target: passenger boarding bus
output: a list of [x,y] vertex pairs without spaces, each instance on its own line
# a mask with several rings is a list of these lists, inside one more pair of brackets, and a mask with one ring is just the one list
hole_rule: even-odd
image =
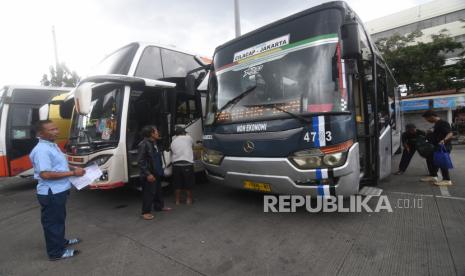
[[358,192],[360,183],[375,183],[391,173],[391,157],[400,147],[401,120],[399,106],[400,95],[391,73],[357,15],[343,2],[330,2],[309,9],[280,20],[238,37],[216,48],[209,79],[206,116],[203,137],[204,153],[202,157],[209,180],[239,188],[285,194],[320,195],[351,195]]
[[[107,56],[97,67],[92,75],[82,80],[74,91],[73,96],[66,100],[65,104],[74,100],[75,105],[67,150],[68,162],[73,165],[86,166],[92,163],[98,164],[103,173],[100,179],[90,185],[90,189],[109,189],[119,187],[139,178],[139,169],[137,163],[137,147],[142,138],[140,134],[142,127],[146,125],[156,125],[161,132],[162,138],[159,144],[165,151],[165,166],[169,166],[169,148],[175,125],[182,125],[195,142],[200,142],[202,134],[202,97],[200,92],[196,89],[206,74],[204,60],[193,54],[181,51],[175,48],[143,43],[132,43]],[[201,155],[201,143],[194,148],[196,162],[195,167],[197,171],[202,170]]]
[[58,100],[66,95],[70,90],[70,88],[59,87],[61,88],[32,86],[5,86],[0,92],[0,177],[15,176],[27,176],[32,175],[32,165],[28,156],[31,151],[38,142],[33,126],[39,119],[50,119],[56,122],[60,130],[60,135],[56,141],[63,148],[67,138],[67,131],[69,130],[70,120],[60,116],[58,109],[58,105],[49,105],[54,100]]

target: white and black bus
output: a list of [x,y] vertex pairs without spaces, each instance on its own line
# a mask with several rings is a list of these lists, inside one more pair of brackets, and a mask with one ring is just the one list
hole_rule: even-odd
[[391,157],[400,147],[401,116],[399,107],[400,95],[396,82],[361,21],[345,2],[330,2],[303,11],[265,26],[236,38],[216,48],[209,79],[207,103],[207,115],[205,120],[203,160],[209,180],[235,187],[284,194],[325,195],[350,195],[359,192],[360,183],[375,183],[391,173]]

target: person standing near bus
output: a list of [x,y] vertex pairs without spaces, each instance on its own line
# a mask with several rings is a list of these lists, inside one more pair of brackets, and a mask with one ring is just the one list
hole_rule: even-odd
[[404,150],[399,165],[399,170],[394,174],[399,175],[403,174],[406,170],[412,158],[416,151],[416,143],[417,137],[421,135],[425,136],[425,132],[418,130],[414,124],[406,124],[406,131],[403,133],[401,138]]
[[160,138],[159,132],[156,126],[150,125],[143,127],[141,135],[145,138],[138,144],[138,164],[140,171],[140,178],[142,185],[143,200],[142,207],[142,217],[146,220],[151,220],[155,217],[151,214],[152,208],[156,211],[169,211],[172,209],[164,206],[163,193],[162,195],[161,179],[164,175],[163,171],[162,158],[161,156],[162,152],[157,146],[157,142]]
[[[442,119],[432,110],[427,110],[422,116],[425,120],[429,122],[434,124],[433,131],[427,134],[428,140],[434,145],[436,149],[441,145],[445,145],[446,150],[450,153],[452,149],[451,140],[453,135],[450,124]],[[452,185],[452,181],[451,181],[448,168],[440,168],[443,180],[439,181],[438,178],[438,172],[439,168],[434,164],[433,159],[433,154],[426,159],[428,169],[430,176],[421,179],[421,181],[426,182],[433,182],[434,184],[439,186]]]
[[192,188],[195,183],[195,176],[194,172],[193,147],[194,144],[192,138],[186,132],[184,128],[177,126],[175,130],[175,134],[176,136],[173,140],[170,147],[172,156],[171,159],[173,163],[173,170],[174,184],[176,197],[175,201],[178,206],[180,203],[181,193],[183,190],[187,193],[186,204],[191,205],[192,203]]
[[79,243],[81,239],[75,238],[69,240],[65,239],[66,202],[69,195],[69,190],[71,186],[69,179],[70,176],[82,176],[86,173],[83,168],[69,166],[66,158],[55,142],[59,132],[58,128],[55,123],[49,120],[41,120],[36,125],[36,132],[39,138],[39,142],[30,153],[29,157],[32,162],[34,171],[34,178],[38,180],[37,189],[37,194],[38,200],[41,206],[41,221],[43,228],[49,260],[58,260],[72,257],[77,255],[80,251],[68,248],[67,246]]

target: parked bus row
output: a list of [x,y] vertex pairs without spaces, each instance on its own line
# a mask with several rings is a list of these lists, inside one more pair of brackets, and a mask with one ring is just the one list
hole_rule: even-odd
[[[235,187],[265,192],[313,195],[349,195],[357,193],[361,185],[366,183],[375,184],[391,173],[391,157],[400,147],[401,116],[400,111],[400,92],[390,71],[357,15],[345,2],[330,2],[309,9],[267,25],[216,47],[211,64],[193,54],[170,47],[143,43],[132,43],[107,56],[61,103],[60,112],[72,113],[68,139],[65,149],[70,164],[80,166],[97,163],[103,172],[103,176],[90,186],[95,189],[108,189],[122,186],[139,176],[136,159],[141,127],[155,124],[162,134],[161,144],[165,150],[166,165],[169,165],[169,146],[175,125],[182,125],[197,143],[195,154],[197,171],[204,167],[210,181]],[[11,133],[32,138],[33,134],[10,128]],[[0,130],[3,138],[6,130],[4,121]],[[0,148],[0,154],[5,154],[5,149]]]

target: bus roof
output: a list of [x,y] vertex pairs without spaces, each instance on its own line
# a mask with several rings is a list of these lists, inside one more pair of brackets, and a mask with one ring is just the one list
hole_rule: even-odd
[[165,45],[160,43],[148,42],[137,41],[125,45],[117,49],[106,55],[105,56],[101,61],[105,60],[105,59],[121,49],[133,44],[138,44],[140,48],[144,48],[148,46],[152,46],[166,49],[183,53],[195,56],[201,57],[203,62],[204,62],[206,66],[207,62],[203,60],[204,58],[209,59],[208,57],[204,57],[196,53],[179,48],[175,47],[177,46],[173,46]]
[[44,104],[49,102],[55,97],[62,94],[68,94],[72,88],[68,87],[50,87],[42,86],[20,85],[8,85],[3,87],[4,93],[0,93],[2,97],[7,98],[10,103],[23,104]]
[[7,89],[5,90],[11,89],[9,90],[18,89],[25,89],[44,90],[48,90],[65,91],[70,91],[74,88],[70,87],[61,87],[43,86],[25,85],[5,85],[3,88]]
[[0,93],[0,96],[6,97],[10,97],[11,96],[13,91],[18,90],[22,90],[27,91],[25,90],[32,91],[30,90],[41,91],[56,91],[58,95],[60,91],[61,92],[70,92],[72,89],[72,87],[50,87],[44,86],[24,85],[6,85],[1,88],[0,87],[0,91],[4,90],[4,94]]
[[303,16],[322,10],[333,8],[344,10],[348,10],[353,12],[351,8],[343,1],[332,1],[334,2],[329,2],[316,6],[294,14],[266,25],[240,36],[233,39],[223,44],[216,47],[215,52],[240,40],[246,37],[253,36],[263,31],[277,26]]
[[197,54],[190,51],[184,50],[186,49],[177,48],[176,46],[172,45],[173,46],[165,45],[160,43],[146,42],[139,41],[134,43],[138,43],[140,46],[141,47],[145,48],[147,46],[155,46],[160,48],[164,48],[166,49],[184,53],[195,56]]

